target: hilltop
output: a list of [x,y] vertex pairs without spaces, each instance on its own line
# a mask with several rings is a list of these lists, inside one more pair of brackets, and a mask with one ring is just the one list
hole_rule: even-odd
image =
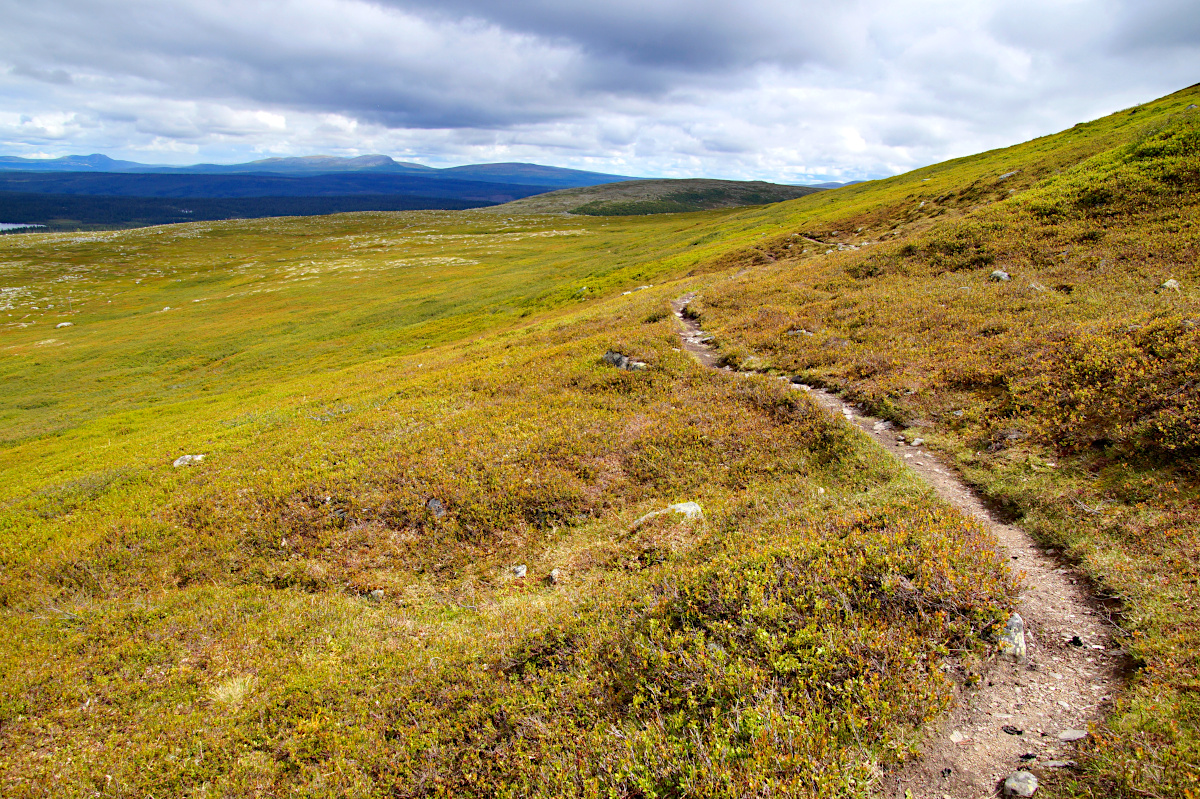
[[583,188],[565,189],[507,203],[495,208],[495,212],[514,213],[566,213],[596,216],[623,216],[687,212],[774,203],[806,196],[821,189],[813,187],[791,186],[758,181],[734,181],[707,179],[662,179],[658,180],[635,180]]
[[[873,797],[942,730],[940,719],[984,690],[1023,578],[978,521],[945,502],[873,440],[788,386],[800,379],[887,421],[909,455],[918,439],[1059,560],[1058,574],[1090,589],[1126,664],[1120,690],[1064,712],[1095,720],[1079,743],[1060,742],[1058,712],[1013,733],[1033,757],[996,766],[1035,769],[1046,797],[1186,796],[1197,785],[1200,510],[1200,86],[1047,137],[900,175],[770,204],[673,214],[562,216],[573,208],[662,202],[666,195],[585,201],[547,213],[419,211],[200,223],[87,234],[38,233],[0,239],[0,728],[0,792],[5,795],[710,796]],[[723,371],[699,364],[681,339],[672,301],[687,315]],[[1079,644],[1032,630],[1032,665],[1052,681],[1050,653]],[[693,501],[701,513],[657,513]],[[1010,709],[982,707],[999,727]]]

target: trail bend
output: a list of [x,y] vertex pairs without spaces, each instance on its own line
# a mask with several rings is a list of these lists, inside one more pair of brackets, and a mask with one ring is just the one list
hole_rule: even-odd
[[[794,383],[826,411],[855,426],[927,483],[941,499],[974,517],[997,538],[999,555],[1008,560],[1021,585],[1017,608],[1024,621],[1028,657],[1019,663],[996,655],[984,662],[982,678],[975,688],[958,686],[952,709],[929,727],[921,756],[883,775],[877,794],[887,799],[979,799],[1001,795],[1004,778],[1022,768],[1041,778],[1058,768],[1072,768],[1075,743],[1059,739],[1068,730],[1084,730],[1101,719],[1120,683],[1125,664],[1104,605],[1088,593],[1087,579],[1019,527],[999,520],[947,462],[925,448],[905,442],[890,423],[867,415],[829,391]],[[684,349],[710,368],[722,368],[699,323],[683,314],[694,293],[672,300]]]

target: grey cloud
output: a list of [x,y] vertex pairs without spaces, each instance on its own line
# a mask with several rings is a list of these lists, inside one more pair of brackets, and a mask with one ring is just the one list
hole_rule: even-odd
[[776,0],[743,0],[735,4],[718,0],[616,0],[600,3],[583,0],[516,0],[500,3],[483,0],[383,0],[393,7],[424,10],[428,14],[452,18],[469,17],[492,22],[508,29],[576,43],[592,54],[639,65],[707,72],[763,63],[777,63],[795,66],[812,62],[839,63],[858,49],[861,15],[874,3],[852,0],[837,5],[814,2],[780,2]]
[[59,85],[68,85],[72,83],[72,76],[63,69],[42,70],[25,65],[18,65],[10,68],[10,72],[15,75],[31,78],[42,82]]
[[821,2],[813,0],[588,0],[196,0],[0,0],[0,148],[29,150],[50,139],[85,151],[115,147],[179,155],[202,150],[209,160],[273,154],[381,151],[443,163],[486,160],[540,160],[595,169],[618,163],[624,172],[775,178],[808,175],[851,177],[879,175],[1032,137],[1196,81],[1200,19],[1183,0],[940,0]]

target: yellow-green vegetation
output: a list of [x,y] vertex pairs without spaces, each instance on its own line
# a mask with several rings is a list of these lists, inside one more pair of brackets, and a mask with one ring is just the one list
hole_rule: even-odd
[[1045,139],[815,198],[785,220],[785,232],[724,260],[759,265],[741,277],[716,281],[691,308],[716,335],[726,362],[789,373],[838,390],[873,412],[911,427],[958,462],[965,475],[1048,546],[1063,550],[1091,576],[1099,593],[1121,602],[1122,641],[1132,660],[1132,680],[1088,754],[1078,781],[1054,785],[1056,791],[1092,796],[1191,796],[1200,784],[1200,664],[1200,609],[1197,605],[1200,554],[1200,201],[1200,90],[1194,88]]
[[[638,287],[686,274],[733,242],[753,241],[762,225],[709,215],[603,222],[443,214],[367,215],[4,239],[9,322],[4,331],[5,456],[2,467],[0,763],[4,795],[681,795],[770,791],[801,795],[868,795],[879,768],[911,752],[919,727],[947,704],[951,682],[939,667],[952,651],[965,669],[984,653],[1012,588],[985,535],[969,520],[938,504],[893,464],[779,381],[708,371],[681,351],[668,304],[687,284]],[[668,514],[637,524],[643,514],[682,500],[701,503],[703,520]],[[611,347],[650,363],[643,373],[613,369],[600,358]],[[206,456],[196,464],[172,466],[182,454]]]
[[[1010,608],[1013,586],[988,537],[850,429],[775,378],[706,370],[681,351],[668,301],[686,292],[729,363],[807,375],[921,430],[1047,542],[1068,549],[1125,607],[1126,642],[1140,669],[1074,784],[1061,780],[1043,791],[1101,796],[1184,795],[1196,780],[1195,333],[1189,323],[1196,283],[1194,90],[1025,145],[766,208],[643,217],[535,217],[510,209],[212,223],[87,235],[32,235],[0,239],[4,326],[0,336],[0,791],[3,795],[226,796],[870,796],[881,770],[913,753],[923,724],[947,706],[953,674],[967,683]],[[700,519],[642,515],[685,500],[702,504]],[[600,358],[610,348],[650,364],[646,371],[615,370]]]

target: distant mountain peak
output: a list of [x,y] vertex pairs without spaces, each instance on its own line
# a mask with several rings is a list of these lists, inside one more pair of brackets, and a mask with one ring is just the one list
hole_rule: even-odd
[[593,185],[634,179],[626,176],[516,162],[469,165],[440,169],[416,163],[399,161],[381,153],[350,157],[329,155],[275,156],[238,164],[195,164],[188,166],[151,165],[112,159],[100,153],[86,156],[72,155],[54,159],[35,159],[0,155],[0,171],[51,172],[92,172],[214,175],[265,174],[306,178],[321,175],[353,174],[408,175],[416,177],[536,186],[553,189]]

